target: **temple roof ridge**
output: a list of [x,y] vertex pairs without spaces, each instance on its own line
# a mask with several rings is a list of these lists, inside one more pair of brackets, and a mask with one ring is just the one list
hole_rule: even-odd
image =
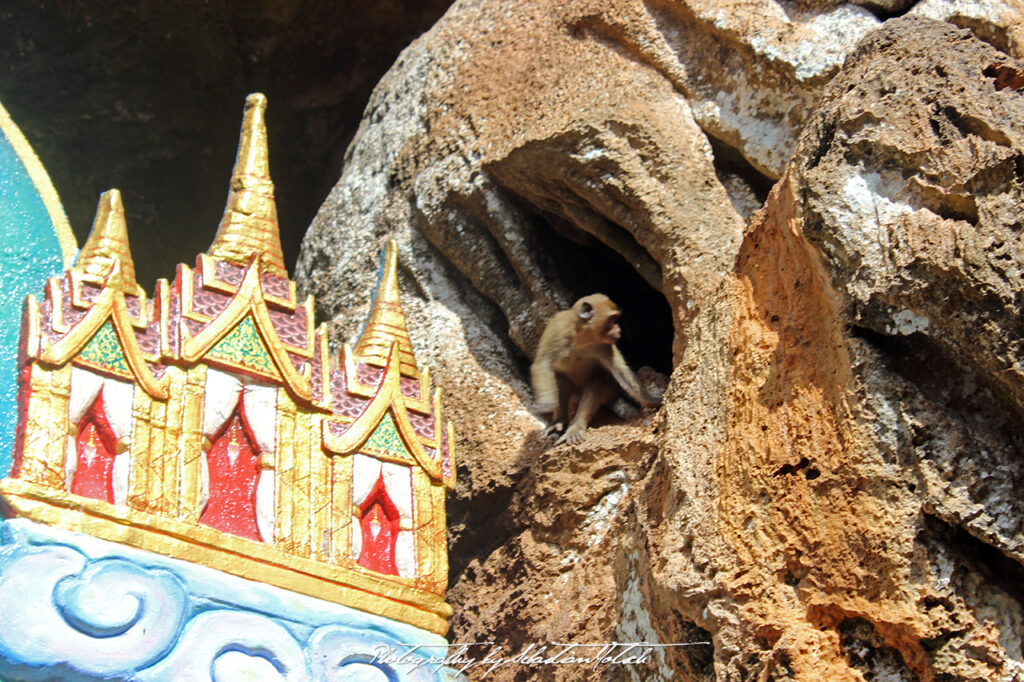
[[263,93],[251,93],[246,99],[237,155],[224,214],[213,242],[207,251],[211,256],[244,266],[248,264],[253,255],[258,254],[263,271],[288,279],[281,245],[273,183],[270,177],[265,119],[267,100]]

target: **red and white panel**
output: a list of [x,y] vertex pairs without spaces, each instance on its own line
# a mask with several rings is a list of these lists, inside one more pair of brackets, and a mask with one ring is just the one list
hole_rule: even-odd
[[414,535],[413,530],[413,497],[411,469],[407,466],[378,460],[357,452],[353,457],[353,505],[361,510],[359,515],[354,515],[352,526],[352,555],[359,564],[378,572],[406,577],[414,577],[416,572]]
[[69,399],[68,417],[72,427],[68,434],[64,465],[67,489],[71,492],[121,505],[126,504],[130,467],[129,446],[133,425],[132,410],[135,386],[128,382],[100,375],[80,367],[73,367],[71,371],[71,387]]
[[261,467],[262,457],[272,457],[276,447],[277,403],[278,389],[271,385],[211,368],[207,368],[203,432],[212,445],[202,458],[202,522],[227,532],[268,542],[273,542],[275,515],[275,478],[273,469]]

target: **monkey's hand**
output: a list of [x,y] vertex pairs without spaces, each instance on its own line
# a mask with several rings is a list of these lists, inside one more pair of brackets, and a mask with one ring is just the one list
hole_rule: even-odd
[[571,425],[556,442],[556,444],[566,443],[571,444],[577,444],[583,440],[584,436],[585,427],[581,428],[575,425]]
[[662,396],[655,396],[647,395],[643,401],[642,406],[646,409],[656,409],[660,407],[663,403]]
[[564,423],[559,421],[552,424],[543,430],[541,434],[543,438],[550,438],[564,430]]

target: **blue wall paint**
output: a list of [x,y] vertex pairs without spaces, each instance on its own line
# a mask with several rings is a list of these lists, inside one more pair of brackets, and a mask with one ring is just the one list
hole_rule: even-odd
[[25,296],[31,293],[41,296],[47,278],[63,271],[60,245],[53,225],[42,199],[29,174],[7,137],[0,131],[0,477],[5,476],[9,470],[17,416],[17,358],[22,306]]

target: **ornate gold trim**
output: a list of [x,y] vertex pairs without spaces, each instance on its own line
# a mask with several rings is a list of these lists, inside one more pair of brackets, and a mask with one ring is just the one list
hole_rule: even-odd
[[[79,309],[89,309],[93,304],[82,295],[82,283],[91,284],[103,289],[118,289],[120,294],[133,296],[139,299],[139,318],[134,318],[129,311],[128,318],[134,327],[144,331],[149,326],[149,319],[146,292],[137,284],[132,291],[123,292],[116,286],[107,286],[106,282],[110,279],[116,277],[118,268],[114,266],[108,274],[107,279],[101,279],[87,273],[71,270],[67,272],[69,284],[70,296],[72,306]],[[63,301],[59,300],[60,304],[63,305]]]
[[168,280],[160,277],[157,281],[154,293],[154,299],[159,302],[158,310],[154,310],[154,314],[158,316],[159,332],[160,336],[159,355],[160,359],[168,358],[171,354],[169,333],[170,321],[170,288]]
[[445,423],[447,433],[448,453],[451,471],[450,476],[445,476],[445,483],[448,488],[455,489],[457,476],[456,469],[457,464],[454,428],[450,420]]
[[383,378],[370,403],[363,412],[342,435],[338,436],[331,433],[326,419],[322,421],[322,435],[324,448],[333,454],[348,454],[358,449],[375,430],[386,413],[390,412],[402,440],[417,463],[435,479],[442,479],[442,473],[439,462],[434,462],[427,456],[421,439],[410,422],[400,384],[400,350],[398,342],[393,342],[386,359]]
[[[167,400],[166,382],[156,378],[150,371],[132,328],[133,324],[122,292],[115,288],[104,288],[94,301],[85,316],[59,341],[41,350],[39,360],[51,366],[61,366],[73,360],[80,362],[76,357],[98,329],[109,319],[113,325],[124,356],[133,376],[144,390],[156,399]],[[115,263],[111,275],[120,267]],[[53,310],[57,310],[59,306],[54,302]]]
[[23,351],[27,359],[37,359],[39,354],[41,335],[41,314],[38,302],[34,295],[30,294],[25,299],[22,318],[22,326],[25,342]]
[[378,460],[400,464],[409,467],[418,463],[413,457],[399,455],[390,451],[368,445],[364,443],[360,446],[356,452],[361,453]]
[[[201,253],[199,257],[199,271],[203,287],[215,291],[229,295],[233,295],[237,292],[239,285],[234,285],[220,280],[216,275],[216,262],[224,259],[218,259],[206,253]],[[272,303],[286,312],[293,312],[297,305],[297,284],[292,280],[288,279],[289,291],[289,299],[284,299],[264,292],[265,301]],[[246,267],[229,260],[222,261],[237,267]]]
[[[331,370],[328,334],[326,323],[320,323],[317,327],[314,337],[314,344],[313,349],[315,354],[319,354],[320,366],[320,382],[319,386],[321,398],[313,401],[313,405],[322,411],[330,412],[333,399],[331,389]],[[312,379],[312,361],[311,363],[311,381]],[[312,307],[312,297],[309,298]]]
[[47,279],[46,287],[47,289],[47,297],[51,304],[50,326],[52,330],[59,334],[66,334],[70,329],[70,325],[65,322],[63,314],[63,295],[61,283],[63,279],[59,277],[51,277]]

